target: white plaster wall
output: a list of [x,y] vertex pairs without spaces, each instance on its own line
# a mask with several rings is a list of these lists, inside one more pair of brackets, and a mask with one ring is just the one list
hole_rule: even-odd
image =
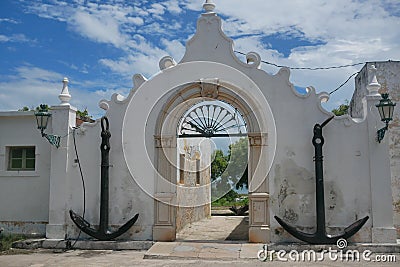
[[[154,213],[153,201],[135,182],[128,170],[122,152],[122,142],[121,137],[122,121],[126,106],[124,103],[109,101],[110,108],[106,114],[110,123],[110,130],[111,134],[110,143],[111,148],[110,153],[109,186],[109,225],[113,230],[121,226],[129,220],[137,213],[139,213],[139,217],[137,221],[128,232],[119,237],[119,239],[142,240],[152,240],[153,213]],[[93,123],[84,123],[80,129],[76,130],[76,142],[82,169],[84,175],[86,190],[86,212],[85,219],[93,225],[98,225],[99,221],[100,187],[100,164],[101,158],[100,154],[101,134],[100,119]],[[69,150],[68,176],[70,193],[69,198],[70,203],[69,207],[79,214],[83,213],[83,196],[82,185],[78,165],[73,161],[76,158],[74,149]],[[71,237],[77,235],[77,228],[69,218],[67,217],[68,233]],[[132,139],[135,139],[135,132],[131,133]],[[73,140],[71,137],[70,147],[73,147]]]
[[[313,126],[317,123],[321,123],[331,115],[320,107],[320,100],[313,88],[309,88],[310,92],[305,96],[298,95],[288,81],[288,71],[283,69],[275,76],[249,74],[257,84],[261,87],[275,117],[277,136],[277,145],[273,165],[269,174],[271,229],[271,241],[292,241],[296,240],[283,231],[272,216],[277,215],[286,221],[310,231],[314,229],[316,224],[315,209],[315,175],[313,158],[314,154],[314,148],[311,142],[313,134]],[[325,201],[328,232],[333,233],[346,227],[362,217],[370,214],[370,184],[368,150],[368,134],[365,122],[355,123],[352,119],[344,117],[335,119],[325,126],[323,131],[325,139],[324,154]],[[354,239],[358,241],[371,241],[370,229],[371,225],[368,221],[367,224]]]
[[[42,138],[39,130],[37,130],[36,119],[32,112],[0,112],[0,227],[4,228],[6,232],[45,235],[45,225],[48,221],[49,187],[49,177],[51,160],[50,157],[50,146],[46,139]],[[35,146],[36,159],[35,166],[35,171],[8,171],[7,166],[8,160],[6,150],[10,146]],[[51,121],[49,125],[51,128]]]
[[[370,62],[365,65],[355,79],[355,91],[350,103],[350,112],[352,116],[362,116],[361,100],[367,93],[366,87],[372,77],[368,70],[373,64],[377,69],[377,81],[382,85],[381,92],[385,91],[389,92],[390,97],[395,104],[400,102],[400,61],[391,61],[389,62]],[[393,120],[389,126],[389,132],[387,133],[383,142],[389,142],[390,152],[390,159],[391,177],[394,217],[394,224],[397,229],[397,236],[400,237],[400,108],[398,103],[394,110]],[[385,126],[382,122],[381,127]]]

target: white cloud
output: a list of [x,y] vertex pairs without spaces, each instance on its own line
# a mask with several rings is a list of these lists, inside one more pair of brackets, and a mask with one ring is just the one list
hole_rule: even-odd
[[161,42],[165,48],[166,53],[175,59],[176,62],[180,61],[181,57],[183,57],[185,51],[185,47],[180,41],[176,40],[168,40],[163,38],[161,41]]
[[0,86],[0,91],[4,95],[0,99],[0,106],[4,110],[17,110],[25,106],[31,107],[35,107],[44,101],[48,103],[53,103],[60,91],[54,89],[60,87],[60,83],[54,81],[61,81],[63,77],[57,73],[28,65],[24,65],[15,69],[15,75],[4,78],[1,79]]
[[[63,75],[53,71],[40,68],[28,64],[16,68],[13,75],[2,77],[0,84],[0,106],[2,111],[17,110],[25,106],[30,108],[34,108],[43,103],[51,105],[58,105],[60,102],[57,96],[61,93]],[[72,97],[71,104],[81,110],[87,108],[90,114],[97,118],[105,112],[98,107],[98,102],[104,98],[109,98],[114,93],[120,93],[126,96],[129,92],[129,88],[113,88],[116,86],[110,81],[93,80],[89,81],[75,81],[73,77],[69,77],[69,91]],[[102,89],[88,90],[92,88],[100,88]]]
[[11,36],[1,35],[0,36],[0,42],[29,42],[34,43],[37,41],[31,40],[28,38],[23,34],[12,34]]
[[128,21],[136,25],[140,26],[144,24],[144,22],[143,18],[139,17],[130,17],[126,19],[128,20]]
[[155,15],[163,15],[165,11],[165,6],[162,6],[164,5],[157,3],[153,3],[155,4],[152,4],[150,9],[148,9],[148,12]]
[[7,18],[0,18],[0,23],[4,22],[9,23],[15,24],[19,24],[19,22],[13,19]]
[[165,5],[167,9],[170,13],[177,14],[178,14],[182,12],[182,8],[180,6],[178,1],[176,0],[172,0],[164,2],[164,7]]
[[101,18],[101,19],[93,15],[89,14],[85,12],[77,11],[71,19],[74,30],[78,32],[82,35],[90,39],[100,42],[106,43],[110,43],[118,47],[119,47],[123,44],[125,39],[119,30],[119,24],[112,18],[108,16]]

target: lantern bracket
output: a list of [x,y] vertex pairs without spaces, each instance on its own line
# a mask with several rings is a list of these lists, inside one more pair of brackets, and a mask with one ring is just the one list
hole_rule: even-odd
[[44,104],[41,104],[38,109],[34,114],[36,118],[37,122],[37,127],[41,132],[42,137],[44,137],[48,140],[51,145],[54,145],[58,149],[60,145],[60,141],[61,137],[57,135],[47,134],[44,132],[47,128],[48,120],[51,116],[52,114],[48,112],[48,106]]

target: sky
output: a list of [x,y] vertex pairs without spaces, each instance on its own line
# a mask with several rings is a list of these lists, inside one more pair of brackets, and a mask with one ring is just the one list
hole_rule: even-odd
[[[96,118],[105,113],[97,106],[100,99],[110,99],[112,94],[116,92],[126,96],[133,86],[131,77],[138,72],[149,78],[159,71],[158,63],[163,56],[171,55],[178,63],[183,56],[186,42],[195,32],[197,18],[201,15],[203,0],[175,0],[153,1],[104,0],[100,1],[78,0],[0,0],[0,111],[17,110],[25,106],[35,107],[42,103],[53,105],[59,104],[58,96],[61,91],[63,77],[68,77],[72,105],[81,110],[87,109]],[[263,61],[294,67],[324,67],[377,61],[400,60],[400,0],[392,0],[214,0],[216,11],[222,19],[224,32],[234,40],[235,50],[245,53],[252,51],[259,53]],[[352,74],[360,70],[363,64],[352,67],[321,71],[292,70],[290,80],[297,87],[315,86],[317,92],[329,92],[336,88]],[[332,95],[325,107],[330,110],[351,99],[355,81],[351,79],[345,86]],[[262,64],[261,68],[272,75],[280,69],[267,64]]]

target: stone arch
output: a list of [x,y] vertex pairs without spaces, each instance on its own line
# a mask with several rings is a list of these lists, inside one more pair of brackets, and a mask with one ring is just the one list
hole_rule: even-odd
[[[188,108],[202,97],[209,97],[227,102],[240,111],[246,121],[249,140],[249,183],[250,217],[249,238],[251,242],[269,242],[270,238],[269,227],[269,211],[268,207],[269,189],[267,177],[273,160],[276,144],[276,132],[274,119],[269,105],[260,89],[247,75],[227,65],[211,62],[188,62],[164,70],[142,85],[131,99],[126,111],[122,132],[124,156],[130,172],[138,184],[155,198],[153,240],[171,241],[175,239],[175,224],[174,211],[176,203],[176,180],[174,176],[176,165],[176,129],[179,118]],[[135,125],[146,125],[144,132],[139,129],[138,140],[129,139],[129,132],[135,129]]]

